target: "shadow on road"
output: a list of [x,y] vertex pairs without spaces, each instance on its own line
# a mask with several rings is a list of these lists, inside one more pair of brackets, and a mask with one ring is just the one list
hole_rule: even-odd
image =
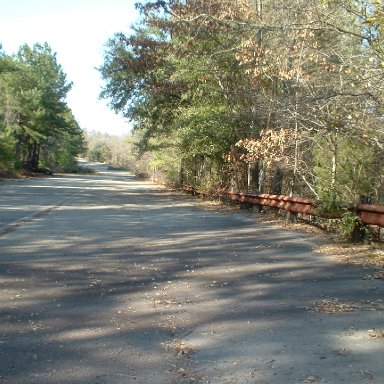
[[271,226],[261,226],[238,213],[224,214],[201,208],[195,201],[168,192],[120,173],[51,179],[34,186],[48,194],[72,192],[73,197],[58,209],[1,237],[0,278],[1,317],[0,330],[0,383],[64,383],[68,384],[135,383],[288,383],[311,382],[340,383],[383,383],[383,369],[380,364],[383,354],[382,339],[370,337],[373,329],[383,329],[383,287],[381,281],[361,279],[368,272],[355,266],[338,264],[325,257],[310,253],[312,245],[306,236],[279,230]]

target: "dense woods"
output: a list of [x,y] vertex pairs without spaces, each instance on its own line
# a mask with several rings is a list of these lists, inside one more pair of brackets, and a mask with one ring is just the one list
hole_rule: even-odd
[[76,163],[74,158],[84,150],[84,140],[83,133],[66,102],[66,97],[71,88],[72,84],[66,80],[66,76],[48,44],[36,44],[32,48],[27,45],[21,47],[16,55],[10,56],[0,50],[0,174],[13,173],[23,169],[40,172],[50,170],[71,170]]
[[384,57],[383,32],[384,11],[380,1],[348,0],[288,0],[283,2],[274,0],[166,0],[137,3],[141,17],[131,34],[117,33],[107,44],[104,63],[100,71],[106,83],[101,96],[108,99],[112,108],[133,121],[139,152],[151,159],[151,168],[168,181],[191,184],[205,190],[222,189],[245,190],[319,198],[331,202],[339,200],[356,201],[362,198],[369,202],[384,203],[384,175],[382,168],[384,157],[383,94]]

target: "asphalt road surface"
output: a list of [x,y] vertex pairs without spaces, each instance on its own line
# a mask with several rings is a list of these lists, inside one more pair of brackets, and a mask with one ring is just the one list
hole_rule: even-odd
[[310,237],[258,223],[257,218],[206,207],[189,197],[180,196],[148,182],[139,181],[125,173],[105,171],[100,174],[0,181],[0,384],[35,384],[215,383],[220,384],[263,383],[384,383],[384,280],[363,278],[375,271],[366,268],[338,263],[325,255],[314,254]]

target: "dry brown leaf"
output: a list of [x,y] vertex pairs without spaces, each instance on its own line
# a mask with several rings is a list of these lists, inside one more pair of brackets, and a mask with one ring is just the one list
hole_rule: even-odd
[[357,307],[357,305],[353,303],[342,303],[337,299],[332,299],[330,300],[326,300],[316,301],[313,306],[310,310],[317,312],[334,313],[346,312],[350,312],[354,311]]
[[373,329],[368,331],[368,337],[374,339],[384,339],[384,331],[382,330],[377,330]]

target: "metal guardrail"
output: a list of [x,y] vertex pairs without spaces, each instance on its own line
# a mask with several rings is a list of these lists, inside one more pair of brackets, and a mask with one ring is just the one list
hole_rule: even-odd
[[376,225],[380,227],[384,227],[384,206],[378,205],[359,204],[356,208],[357,214],[360,218],[363,223],[366,224],[372,225]]
[[[236,201],[253,205],[266,206],[274,207],[280,209],[294,213],[330,218],[338,218],[342,216],[342,211],[330,215],[320,211],[318,208],[322,201],[297,197],[291,197],[284,195],[256,194],[224,191],[221,195],[228,196],[232,201]],[[349,203],[342,203],[340,206],[352,212],[355,212],[363,224],[371,225],[375,225],[380,227],[384,227],[384,206],[378,205],[360,204],[356,205]],[[188,184],[182,188],[184,191],[196,194],[202,194],[193,187]]]
[[[232,200],[257,205],[273,207],[294,213],[331,218],[337,218],[341,216],[342,212],[338,213],[337,212],[333,215],[325,214],[318,209],[318,207],[321,201],[296,197],[291,197],[283,195],[255,194],[251,194],[231,192],[224,192]],[[358,216],[363,224],[374,225],[384,227],[384,206],[378,205],[361,204],[355,205],[348,203],[341,203],[341,207],[353,212]]]

